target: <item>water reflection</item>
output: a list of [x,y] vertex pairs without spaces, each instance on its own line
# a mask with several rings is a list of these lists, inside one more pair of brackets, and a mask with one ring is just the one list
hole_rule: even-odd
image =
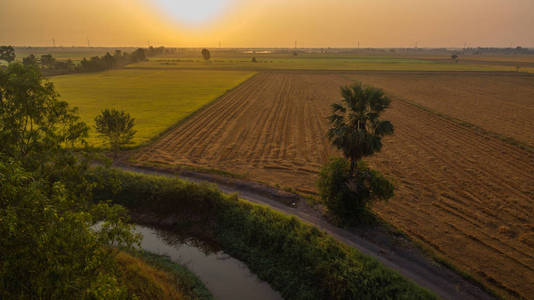
[[135,230],[143,235],[143,239],[141,243],[143,249],[153,253],[169,256],[171,260],[186,266],[201,279],[213,295],[215,299],[256,299],[260,300],[275,299],[281,299],[280,294],[272,289],[266,282],[259,280],[255,274],[251,273],[245,264],[220,251],[216,244],[207,239],[193,238],[184,233],[176,233],[166,230],[152,228],[145,226],[137,225]]

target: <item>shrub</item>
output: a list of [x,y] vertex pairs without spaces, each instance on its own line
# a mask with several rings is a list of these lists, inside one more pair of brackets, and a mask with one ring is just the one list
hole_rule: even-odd
[[350,164],[345,158],[332,158],[322,169],[319,176],[318,184],[320,195],[329,210],[341,223],[352,224],[366,222],[370,215],[368,208],[370,203],[379,199],[386,200],[393,196],[394,186],[384,177],[377,171],[371,169],[362,161],[357,163],[355,175],[351,175]]

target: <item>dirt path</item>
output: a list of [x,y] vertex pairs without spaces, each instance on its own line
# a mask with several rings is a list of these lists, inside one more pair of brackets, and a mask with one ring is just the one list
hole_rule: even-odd
[[[255,203],[267,205],[272,208],[283,213],[296,216],[308,223],[312,224],[325,231],[337,240],[355,248],[365,254],[375,258],[385,265],[444,299],[495,299],[477,285],[463,278],[453,271],[438,264],[422,254],[420,250],[402,238],[392,236],[384,230],[367,228],[358,231],[354,230],[350,231],[336,227],[327,222],[315,211],[307,206],[304,201],[299,201],[297,207],[293,208],[271,199],[263,194],[253,192],[249,190],[214,182],[223,193],[237,193],[239,197]],[[123,166],[119,169],[134,172],[153,175],[172,177],[177,176],[168,172],[151,170],[135,167]],[[196,182],[204,181],[194,177],[179,177],[183,179]]]

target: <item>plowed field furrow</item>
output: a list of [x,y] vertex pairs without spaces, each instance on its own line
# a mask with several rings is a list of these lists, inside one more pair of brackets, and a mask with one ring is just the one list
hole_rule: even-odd
[[[243,99],[231,96],[230,101],[225,102],[225,105],[219,105],[215,106],[213,111],[209,118],[203,118],[201,122],[198,122],[199,133],[192,139],[188,141],[183,141],[190,147],[188,152],[198,157],[204,157],[205,150],[213,145],[212,143],[214,139],[219,138],[228,131],[224,129],[229,122],[239,114],[246,111],[247,101],[242,101]],[[249,95],[253,93],[254,89],[248,89],[247,91]],[[189,129],[190,131],[195,132],[195,129]]]
[[[532,191],[533,186],[524,182],[531,182],[532,175],[517,179],[517,166],[533,173],[534,165],[529,163],[531,154],[524,152],[521,159],[520,151],[515,151],[513,156],[502,156],[499,149],[509,147],[499,140],[480,136],[467,129],[445,120],[441,119],[402,102],[396,101],[392,110],[385,116],[396,125],[396,136],[385,146],[385,150],[372,160],[378,168],[387,172],[388,167],[380,162],[405,160],[414,164],[413,166],[399,165],[394,168],[414,170],[405,172],[414,178],[413,182],[420,182],[434,183],[436,197],[427,200],[455,208],[455,215],[440,207],[422,209],[430,216],[436,217],[435,213],[442,212],[437,218],[442,223],[448,223],[462,229],[439,236],[437,232],[445,233],[441,230],[422,232],[431,228],[423,222],[419,223],[419,227],[408,226],[407,230],[429,238],[443,250],[440,240],[445,242],[452,237],[458,236],[448,245],[452,248],[444,253],[449,257],[458,256],[464,267],[477,271],[492,260],[495,264],[512,265],[530,274],[527,284],[514,284],[514,279],[506,278],[499,273],[491,275],[496,280],[508,282],[505,286],[515,290],[520,289],[532,290],[532,248],[518,241],[517,237],[524,233],[516,223],[533,221],[533,200],[526,194]],[[392,202],[387,205],[379,204],[380,209],[389,211],[396,210],[395,216],[398,222],[407,222],[406,218],[414,219],[413,206],[407,203],[407,199],[414,199],[416,195],[404,194],[396,197],[399,201],[391,206]],[[395,145],[398,140],[412,141],[419,151],[402,152],[403,145]],[[484,254],[461,247],[452,250],[453,245],[462,245],[462,239],[465,247],[474,248],[473,244],[479,243]],[[479,201],[474,201],[464,191],[479,195]],[[501,210],[503,205],[516,206],[509,211]],[[439,191],[443,191],[455,197],[443,197]],[[507,227],[508,232],[499,232],[502,226]],[[424,169],[423,176],[416,175]],[[407,192],[400,186],[400,192]],[[522,190],[529,185],[530,190]],[[514,203],[523,203],[520,207]],[[516,162],[509,165],[508,161]]]
[[[523,80],[524,85],[513,87],[510,99],[503,97],[506,85],[498,84],[499,92],[493,86],[488,93],[485,86],[497,83],[493,77],[473,78],[473,74],[465,75],[470,84],[480,83],[480,87],[468,91],[460,78],[445,78],[446,82],[458,84],[458,91],[439,82],[428,83],[425,78],[416,78],[424,91],[414,92],[415,87],[407,81],[415,75],[408,74],[405,78],[363,76],[377,85],[394,83],[392,106],[383,117],[395,125],[395,134],[385,139],[383,151],[367,160],[371,165],[396,181],[396,196],[387,203],[380,202],[375,205],[375,211],[389,222],[448,258],[455,264],[501,292],[511,290],[527,298],[533,298],[534,290],[534,154],[495,138],[483,135],[396,98],[394,91],[413,92],[416,100],[409,99],[409,94],[399,95],[404,99],[437,109],[447,108],[442,113],[458,113],[457,118],[486,113],[490,116],[500,110],[503,101],[511,101],[510,109],[523,117],[529,115],[534,121],[534,116],[526,108],[531,102],[522,98],[530,95],[533,85]],[[329,125],[326,119],[330,112],[330,104],[339,99],[339,86],[350,82],[340,75],[324,73],[270,72],[257,75],[148,147],[139,150],[134,156],[136,160],[188,165],[205,168],[215,168],[248,175],[252,179],[291,187],[304,192],[316,192],[315,184],[320,167],[330,156],[339,153],[329,144],[325,135]],[[506,114],[494,118],[502,123],[486,129],[501,133],[513,130],[518,123],[505,124],[508,110],[502,110]],[[448,95],[454,95],[467,102],[453,101],[447,104],[447,99],[438,95],[439,103],[433,100],[420,100],[431,95],[431,87]],[[472,101],[482,102],[488,100],[481,108],[492,106],[487,112],[468,112]],[[482,126],[488,125],[475,117],[466,121]],[[507,78],[511,83],[521,79]],[[494,130],[502,127],[507,131]]]
[[506,74],[489,76],[477,74],[470,74],[413,73],[400,76],[396,74],[374,74],[351,76],[366,83],[383,87],[389,93],[409,100],[449,116],[466,121],[486,129],[534,146],[534,84],[534,77],[527,74]]

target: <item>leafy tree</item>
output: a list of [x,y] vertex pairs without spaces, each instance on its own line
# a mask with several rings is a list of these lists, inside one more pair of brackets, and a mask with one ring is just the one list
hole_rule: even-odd
[[460,57],[456,54],[452,54],[454,55],[451,55],[451,59],[456,62],[458,62],[458,57]]
[[[79,209],[79,199],[72,197],[60,181],[50,185],[45,179],[41,179],[24,170],[14,161],[0,159],[0,229],[0,253],[0,298],[9,299],[102,298],[102,296],[110,296],[115,299],[125,294],[125,290],[117,280],[119,276],[115,259],[117,247],[129,249],[137,242],[137,237],[129,233],[131,227],[124,224],[128,217],[123,207],[100,204],[87,211]],[[93,231],[89,226],[103,219],[108,219],[101,226],[103,230]]]
[[123,111],[105,109],[95,119],[96,129],[102,136],[107,138],[115,157],[117,157],[118,152],[122,146],[130,144],[136,132],[133,128],[135,124],[135,119],[131,118],[130,114]]
[[393,125],[388,121],[383,121],[379,119],[380,114],[390,105],[390,100],[381,89],[376,88],[369,86],[363,86],[360,82],[351,86],[341,87],[342,103],[336,103],[332,105],[333,114],[328,118],[332,127],[328,130],[327,135],[333,145],[343,152],[344,156],[350,160],[350,173],[354,174],[355,169],[357,162],[363,158],[381,150],[382,146],[381,140],[383,136],[393,134]]
[[[61,146],[83,146],[88,133],[88,128],[85,123],[81,122],[76,109],[69,108],[67,102],[58,100],[58,95],[52,83],[45,81],[36,65],[25,66],[19,63],[11,63],[6,70],[0,70],[0,141],[0,153],[17,161],[23,162],[23,167],[27,169],[58,169],[50,163],[62,164],[62,160],[52,160],[60,154],[69,155],[69,150]],[[65,158],[65,163],[69,160]]]
[[210,51],[208,49],[204,48],[205,49],[202,49],[201,53],[204,59],[205,61],[206,59],[206,61],[210,59],[211,57]]
[[328,118],[332,127],[328,130],[327,135],[331,142],[344,154],[345,158],[332,159],[321,171],[318,183],[320,194],[329,210],[343,222],[350,223],[356,222],[358,217],[362,218],[368,210],[368,204],[376,200],[390,198],[393,194],[393,185],[379,173],[367,167],[361,159],[381,150],[382,146],[382,137],[393,133],[393,125],[388,121],[380,120],[379,115],[390,105],[390,99],[384,95],[382,90],[359,83],[341,88],[342,101],[332,105],[333,114]]
[[23,62],[22,60],[23,65],[28,66],[33,65],[37,65],[37,59],[34,54],[30,54],[29,56],[23,58]]
[[8,62],[9,63],[15,60],[15,56],[16,57],[14,48],[11,46],[0,46],[0,60],[4,60]]
[[[125,210],[118,206],[111,206],[105,203],[92,204],[91,193],[94,185],[87,180],[88,160],[86,150],[82,149],[74,153],[73,145],[83,145],[88,129],[66,102],[59,101],[53,86],[42,78],[37,66],[12,63],[4,70],[0,70],[0,168],[0,270],[0,299],[103,298],[120,298],[124,293],[114,262],[117,247],[130,249],[139,239],[131,233]],[[90,227],[101,221],[102,230],[96,231]]]
[[146,60],[146,54],[144,49],[140,48],[139,48],[130,54],[131,62],[135,62],[144,61]]
[[115,64],[115,60],[113,56],[112,56],[108,51],[104,57],[103,55],[103,60],[106,68],[109,69],[111,69]]
[[393,196],[394,186],[382,175],[377,171],[370,169],[363,161],[359,161],[356,167],[358,171],[356,176],[352,176],[349,162],[344,158],[332,158],[322,169],[319,176],[318,185],[321,197],[328,208],[341,223],[355,224],[356,223],[364,223],[372,220],[372,218],[368,213],[368,208],[369,204],[377,200],[386,200]]
[[44,54],[46,55],[41,55],[41,64],[43,67],[52,68],[53,68],[56,61],[56,59],[50,54]]
[[257,61],[256,57],[252,57],[252,60],[250,60],[254,63],[257,63]]

